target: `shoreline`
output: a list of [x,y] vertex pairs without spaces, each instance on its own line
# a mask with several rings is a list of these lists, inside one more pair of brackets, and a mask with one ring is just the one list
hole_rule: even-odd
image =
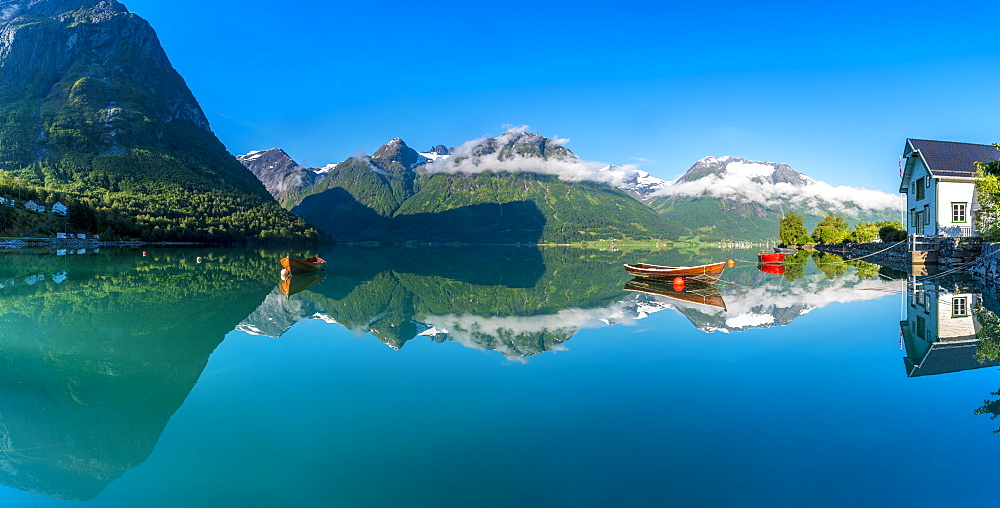
[[0,238],[0,249],[17,249],[30,247],[53,248],[90,248],[124,246],[193,246],[202,244],[194,242],[162,242],[128,241],[119,241],[84,239],[27,238]]

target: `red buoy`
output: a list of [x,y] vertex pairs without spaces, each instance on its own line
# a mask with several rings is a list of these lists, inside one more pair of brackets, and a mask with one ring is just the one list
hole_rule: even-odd
[[682,292],[684,290],[686,283],[683,277],[678,276],[673,279],[673,289],[678,292]]

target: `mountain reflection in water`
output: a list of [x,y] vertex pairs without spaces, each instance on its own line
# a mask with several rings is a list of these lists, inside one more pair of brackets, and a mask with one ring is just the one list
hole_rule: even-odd
[[0,273],[0,429],[0,484],[59,498],[85,500],[98,495],[104,486],[147,458],[166,424],[194,386],[213,351],[233,327],[257,306],[273,285],[256,276],[273,262],[259,253],[242,253],[238,256],[200,252],[206,261],[200,265],[184,251],[160,251],[144,257],[138,251],[113,254],[62,255],[24,253],[5,256]]
[[[874,300],[905,292],[906,320],[901,322],[907,376],[923,376],[1000,364],[1000,303],[974,286],[936,279],[902,281],[906,274],[816,254],[795,255],[780,274],[757,270],[756,263],[740,263],[711,288],[687,288],[695,298],[677,298],[673,287],[636,284],[621,267],[623,261],[695,265],[740,254],[712,251],[698,253],[622,252],[561,248],[406,248],[340,247],[317,253],[329,261],[327,273],[281,283],[277,260],[285,254],[260,250],[194,248],[141,251],[106,249],[99,253],[7,252],[0,267],[0,484],[61,499],[93,500],[108,484],[148,458],[168,423],[200,378],[214,350],[228,336],[238,341],[244,332],[278,338],[303,319],[314,319],[374,337],[395,350],[412,340],[459,343],[469,348],[497,352],[510,361],[523,362],[530,356],[563,349],[580,330],[634,324],[664,310],[676,311],[700,331],[729,333],[783,326],[832,304]],[[986,401],[978,413],[1000,415],[1000,401]]]
[[[787,325],[796,318],[830,304],[879,299],[900,291],[899,279],[906,274],[824,255],[800,255],[790,258],[789,271],[778,274],[758,270],[755,262],[729,269],[716,285],[693,285],[678,293],[668,284],[633,279],[621,269],[621,262],[631,260],[635,253],[523,248],[480,251],[461,249],[412,249],[402,254],[399,249],[349,249],[329,255],[339,259],[325,282],[287,299],[278,288],[237,329],[254,334],[279,337],[300,320],[312,318],[344,326],[361,335],[370,333],[393,349],[400,349],[405,343],[419,337],[441,342],[454,341],[474,349],[498,351],[512,361],[559,348],[581,329],[635,322],[661,310],[672,309],[685,316],[695,327],[706,332],[730,332]],[[682,264],[700,264],[707,259],[687,256]],[[727,255],[717,253],[708,259],[724,259]]]

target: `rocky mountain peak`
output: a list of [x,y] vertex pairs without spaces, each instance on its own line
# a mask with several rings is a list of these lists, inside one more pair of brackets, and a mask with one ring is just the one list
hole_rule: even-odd
[[814,180],[799,173],[786,164],[761,161],[756,161],[728,156],[720,158],[709,156],[698,161],[683,175],[678,179],[677,183],[692,182],[713,175],[721,178],[732,175],[746,178],[761,183],[768,184],[787,183],[797,186],[806,186]]
[[397,163],[407,169],[411,169],[424,160],[416,151],[411,148],[401,139],[397,137],[380,147],[371,158],[373,162],[377,164],[384,169],[391,169],[393,163]]
[[298,195],[301,189],[317,182],[322,177],[317,171],[300,165],[295,161],[283,150],[279,148],[273,148],[268,150],[254,151],[235,157],[263,183],[268,192],[280,202]]
[[17,20],[23,17],[36,17],[57,18],[62,20],[83,18],[94,20],[128,12],[127,8],[122,3],[113,0],[3,0],[0,3],[0,23]]
[[172,67],[154,31],[145,20],[128,12],[124,5],[114,0],[1,0],[0,5],[0,98],[10,100],[23,97],[63,101],[78,111],[92,115],[89,121],[105,130],[97,135],[107,144],[102,151],[117,153],[120,139],[134,137],[136,133],[113,128],[115,124],[145,117],[162,122],[185,119],[210,132],[208,120],[183,80]]
[[437,145],[432,147],[424,152],[423,153],[433,154],[438,155],[451,155],[451,150],[447,147],[443,145]]
[[556,141],[537,134],[516,130],[511,130],[498,137],[487,139],[472,149],[472,156],[481,156],[493,155],[499,160],[509,160],[519,157],[535,157],[547,159],[577,158],[572,152],[562,146]]

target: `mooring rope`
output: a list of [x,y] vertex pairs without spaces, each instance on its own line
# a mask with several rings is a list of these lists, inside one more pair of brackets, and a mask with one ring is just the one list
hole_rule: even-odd
[[[884,249],[862,256],[858,257],[853,257],[849,259],[853,261],[856,260],[860,260],[883,253],[899,245],[907,242],[907,240],[895,242],[888,247]],[[841,253],[847,254],[849,253],[845,250]],[[832,253],[837,254],[836,251]]]

